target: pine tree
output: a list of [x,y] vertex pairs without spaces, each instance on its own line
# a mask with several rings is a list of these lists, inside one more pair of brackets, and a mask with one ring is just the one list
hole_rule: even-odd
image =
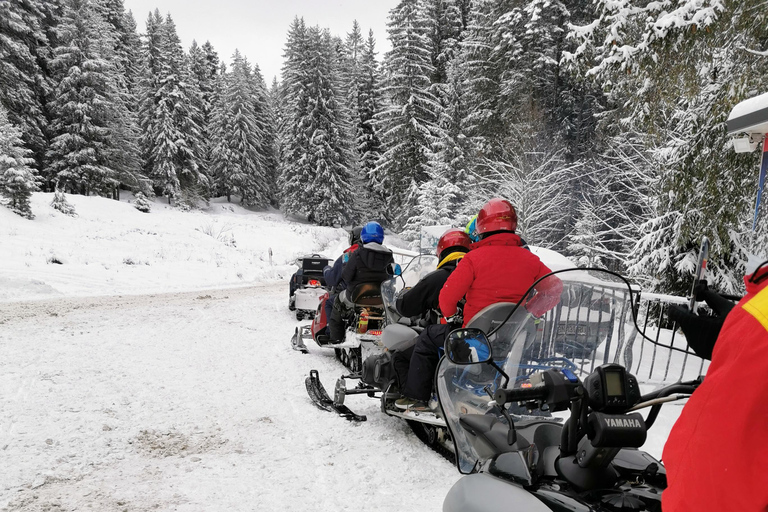
[[285,126],[289,132],[281,137],[285,144],[280,179],[280,187],[282,192],[281,207],[286,213],[305,214],[310,220],[326,225],[344,225],[350,218],[353,203],[350,184],[350,171],[353,157],[348,146],[350,135],[349,119],[345,118],[338,65],[339,57],[335,44],[328,32],[315,28],[306,29],[303,20],[295,19],[291,26],[286,47],[286,61],[283,72],[286,98],[287,121]]
[[126,151],[131,151],[131,134],[120,129],[131,120],[117,88],[116,73],[110,60],[114,46],[110,31],[94,7],[90,0],[68,0],[66,12],[60,28],[60,44],[55,49],[51,64],[57,82],[51,102],[53,140],[46,155],[47,173],[63,188],[85,194],[93,192],[110,196],[119,182],[117,167],[121,164],[132,165],[124,156]]
[[134,202],[134,207],[138,210],[144,213],[149,213],[151,210],[151,204],[145,194],[138,192],[135,197]]
[[429,179],[430,161],[434,139],[440,135],[437,123],[441,107],[438,100],[431,92],[431,77],[435,71],[431,58],[433,49],[429,46],[429,27],[420,4],[417,0],[403,0],[391,11],[388,29],[392,49],[385,57],[385,82],[384,93],[389,103],[379,117],[381,138],[386,150],[381,156],[373,175],[378,190],[391,205],[390,212],[400,212],[390,217],[401,225],[414,214],[413,194],[409,192]]
[[681,1],[671,9],[653,2],[639,6],[602,0],[597,3],[599,19],[572,30],[580,45],[570,57],[583,64],[589,73],[610,84],[610,97],[613,108],[603,115],[602,129],[610,135],[620,136],[622,131],[643,134],[653,209],[640,223],[640,238],[628,261],[631,275],[659,290],[682,292],[687,288],[695,263],[700,237],[706,234],[712,242],[709,269],[711,282],[719,289],[734,291],[740,288],[745,248],[748,244],[753,201],[743,192],[754,187],[754,157],[734,154],[722,125],[732,107],[761,87],[760,78],[766,71],[766,61],[756,49],[761,49],[766,36],[766,16],[755,1],[729,3]]
[[456,225],[456,219],[454,205],[457,198],[461,195],[461,191],[458,187],[439,172],[435,172],[431,179],[412,191],[415,206],[414,210],[415,214],[406,221],[401,237],[407,240],[415,240],[419,238],[422,227],[441,225]]
[[374,122],[375,115],[380,112],[382,103],[380,78],[376,59],[375,40],[371,30],[367,40],[363,38],[359,24],[355,21],[342,46],[341,83],[345,90],[347,111],[344,115],[351,119],[356,148],[354,163],[350,178],[352,186],[359,192],[355,195],[355,216],[363,216],[381,219],[386,208],[383,199],[377,194],[371,194],[374,189],[370,181],[370,174],[376,165],[381,149],[381,145]]
[[200,162],[204,162],[203,169],[209,182],[213,182],[213,170],[209,169],[211,154],[211,133],[210,128],[213,105],[216,88],[217,71],[219,66],[218,57],[209,41],[201,47],[194,40],[187,56],[188,79],[193,89],[200,92],[192,98],[197,103],[193,106],[201,113],[200,126],[201,139],[200,144],[202,148],[199,155]]
[[112,42],[113,46],[110,60],[115,72],[114,77],[116,93],[115,101],[120,103],[114,106],[120,112],[120,122],[113,124],[112,129],[117,148],[112,154],[112,162],[120,185],[135,191],[150,191],[150,183],[141,171],[139,142],[138,109],[140,70],[141,42],[137,32],[136,23],[131,13],[125,11],[123,0],[99,0],[98,8],[102,18],[112,30]]
[[[372,31],[370,31],[363,51],[361,65],[361,76],[359,90],[359,101],[358,106],[359,118],[356,139],[356,144],[360,157],[362,172],[369,181],[381,155],[382,147],[375,118],[382,110],[384,101],[381,94],[381,80],[376,57],[375,46],[376,42]],[[369,188],[373,188],[370,182]]]
[[255,109],[254,94],[260,87],[259,80],[255,77],[249,63],[239,52],[235,50],[231,72],[221,76],[221,92],[213,111],[213,129],[212,167],[217,189],[231,200],[231,195],[239,195],[244,204],[263,206],[269,205],[270,179],[266,156],[262,153],[264,134]]
[[142,91],[141,125],[144,133],[142,142],[147,174],[153,182],[156,192],[167,197],[170,203],[173,198],[183,203],[206,195],[208,180],[200,170],[200,162],[205,151],[201,134],[202,112],[198,109],[200,93],[187,79],[184,54],[173,22],[169,15],[164,21],[157,10],[148,18],[145,48],[145,66]]
[[9,120],[5,108],[0,104],[0,192],[7,201],[10,209],[20,215],[30,219],[34,218],[30,204],[31,193],[38,190],[37,181],[30,166],[35,162],[28,156],[32,153],[24,147],[20,129],[14,126]]
[[34,167],[41,168],[48,142],[46,135],[47,121],[45,113],[45,98],[48,85],[48,79],[41,65],[45,63],[49,43],[45,28],[47,16],[52,6],[37,0],[24,1],[0,1],[0,105],[4,106],[8,113],[9,120],[21,129],[25,146],[32,151],[35,159]]
[[68,216],[77,217],[76,210],[72,204],[67,201],[65,193],[57,187],[54,191],[54,197],[51,203],[51,207],[55,209]]

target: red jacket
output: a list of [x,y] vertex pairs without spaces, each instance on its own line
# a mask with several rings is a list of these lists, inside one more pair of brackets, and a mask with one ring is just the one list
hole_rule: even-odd
[[768,268],[758,274],[767,278],[757,284],[747,282],[747,294],[728,315],[715,344],[712,359],[704,381],[688,401],[672,430],[663,451],[669,487],[663,492],[663,512],[713,512],[718,511],[761,512],[768,511],[768,473],[766,469],[768,458],[768,326]]
[[[457,310],[457,303],[466,295],[466,303],[464,307],[464,326],[468,323],[476,313],[489,305],[499,302],[519,302],[534,282],[551,271],[537,256],[521,246],[521,237],[511,233],[499,233],[491,236],[472,245],[471,251],[464,256],[450,276],[441,290],[439,300],[440,309],[445,317],[453,316]],[[559,290],[556,294],[559,300]]]

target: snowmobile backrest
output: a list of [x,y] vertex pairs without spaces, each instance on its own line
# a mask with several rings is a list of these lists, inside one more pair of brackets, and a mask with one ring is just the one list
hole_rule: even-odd
[[300,258],[301,266],[304,275],[322,276],[324,268],[328,265],[330,260],[319,255],[315,254]]
[[355,287],[349,295],[352,303],[361,306],[383,306],[383,302],[380,287],[380,283],[361,283]]
[[500,302],[488,306],[484,308],[475,315],[466,326],[468,328],[477,328],[481,330],[485,333],[488,333],[497,327],[501,322],[505,320],[516,304],[507,302]]

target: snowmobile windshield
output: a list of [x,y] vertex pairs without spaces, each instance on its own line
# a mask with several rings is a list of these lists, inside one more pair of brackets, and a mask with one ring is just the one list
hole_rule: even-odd
[[435,255],[417,255],[404,268],[399,276],[395,276],[381,284],[381,289],[382,299],[385,305],[387,313],[391,323],[396,322],[400,317],[396,309],[396,300],[399,293],[403,290],[411,288],[417,284],[422,278],[437,269],[438,259]]
[[[537,371],[553,368],[567,368],[582,379],[603,363],[618,363],[630,367],[631,346],[636,334],[632,314],[632,292],[628,283],[621,277],[606,271],[571,269],[550,274],[537,282],[518,304],[502,303],[483,308],[467,325],[485,331],[491,346],[492,359],[509,377],[507,388],[531,387],[530,376]],[[495,455],[481,448],[479,454],[460,422],[461,417],[468,414],[493,415],[500,421],[507,424],[497,405],[489,406],[490,394],[505,383],[502,375],[489,363],[457,364],[444,357],[438,366],[436,382],[440,403],[454,442],[459,470],[464,474],[472,472],[480,461]],[[538,410],[532,413],[522,406],[512,404],[509,409],[513,421],[530,420],[531,414],[550,416],[547,412]]]

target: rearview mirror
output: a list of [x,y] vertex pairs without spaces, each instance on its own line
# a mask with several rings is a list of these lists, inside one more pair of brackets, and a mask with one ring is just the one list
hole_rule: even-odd
[[449,360],[457,364],[471,364],[484,363],[490,361],[492,353],[490,344],[484,332],[478,329],[469,328],[454,330],[447,336],[445,344],[445,352]]

